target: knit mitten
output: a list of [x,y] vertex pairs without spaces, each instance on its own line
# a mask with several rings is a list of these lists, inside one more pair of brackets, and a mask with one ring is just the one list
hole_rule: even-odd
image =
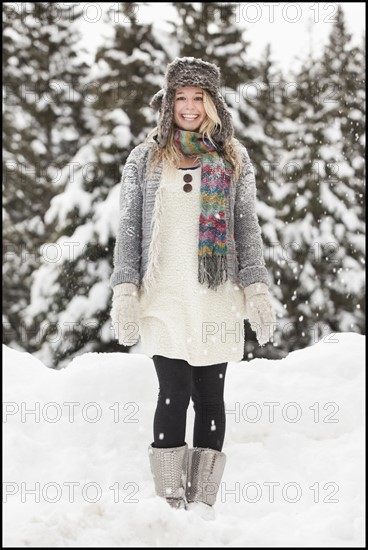
[[139,308],[138,289],[136,285],[132,283],[122,283],[113,287],[113,302],[111,312],[111,317],[116,338],[120,345],[131,346],[137,343],[139,339]]
[[273,339],[273,333],[276,328],[276,318],[269,294],[268,287],[265,283],[259,283],[261,282],[252,284],[244,288],[246,305],[246,314],[251,326],[252,330],[256,332],[258,342],[262,346]]

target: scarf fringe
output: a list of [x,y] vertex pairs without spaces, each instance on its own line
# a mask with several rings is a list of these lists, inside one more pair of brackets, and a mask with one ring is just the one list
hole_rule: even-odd
[[225,255],[216,255],[212,256],[207,255],[199,257],[198,268],[198,279],[201,284],[208,282],[208,288],[212,288],[213,290],[217,290],[218,285],[225,282],[227,279],[227,263]]

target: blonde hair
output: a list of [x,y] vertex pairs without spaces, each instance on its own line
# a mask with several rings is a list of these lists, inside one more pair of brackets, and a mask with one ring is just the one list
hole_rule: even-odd
[[[174,142],[174,125],[172,125],[169,135],[166,147],[162,148],[155,143],[148,172],[153,171],[156,166],[161,162],[165,161],[177,167],[184,160],[184,155],[179,151]],[[202,138],[206,138],[214,145],[214,135],[217,130],[221,131],[222,125],[215,105],[209,93],[203,89],[203,104],[206,116],[197,132],[202,134]],[[233,138],[228,142],[223,145],[226,160],[228,160],[232,166],[234,173],[235,180],[238,179],[240,172],[240,157],[237,148],[238,140]],[[157,134],[157,126],[150,131],[145,141],[148,142],[153,135]]]

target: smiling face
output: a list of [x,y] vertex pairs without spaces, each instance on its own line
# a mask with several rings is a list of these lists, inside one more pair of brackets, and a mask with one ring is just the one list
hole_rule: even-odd
[[206,116],[206,114],[203,103],[203,92],[201,88],[195,87],[181,87],[176,90],[174,102],[174,124],[181,129],[196,132],[200,127]]

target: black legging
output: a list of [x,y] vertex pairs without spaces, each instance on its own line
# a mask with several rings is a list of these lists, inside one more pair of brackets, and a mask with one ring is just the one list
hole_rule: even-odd
[[223,393],[227,363],[223,363],[201,367],[189,365],[185,360],[173,359],[154,354],[153,359],[159,382],[159,395],[153,423],[154,439],[154,447],[168,448],[181,446],[185,444],[186,421],[187,411],[191,396],[195,413],[193,437],[193,446],[215,449],[221,452],[224,440],[226,423]]

